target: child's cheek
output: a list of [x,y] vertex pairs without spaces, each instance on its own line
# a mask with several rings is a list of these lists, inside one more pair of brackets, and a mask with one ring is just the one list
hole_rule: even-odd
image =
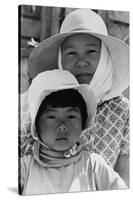
[[80,130],[82,129],[82,122],[79,118],[79,120],[74,120],[70,122],[70,125],[71,129],[72,129],[75,130],[73,129]]

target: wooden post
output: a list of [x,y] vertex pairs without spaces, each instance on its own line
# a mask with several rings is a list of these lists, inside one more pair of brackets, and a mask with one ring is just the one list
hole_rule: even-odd
[[58,33],[59,32],[60,20],[60,14],[61,8],[57,7],[54,7],[52,11],[52,15],[51,26],[51,33],[52,35]]
[[101,16],[104,21],[108,30],[109,27],[109,20],[108,11],[102,10],[97,10],[97,13]]
[[50,36],[51,36],[51,27],[52,13],[53,8],[51,7],[42,7],[41,16],[41,26],[40,31],[41,29],[40,34],[40,41],[41,41]]

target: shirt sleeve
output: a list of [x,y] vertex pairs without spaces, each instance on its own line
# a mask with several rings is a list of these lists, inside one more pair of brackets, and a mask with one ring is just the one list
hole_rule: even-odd
[[94,176],[96,184],[96,189],[99,190],[109,190],[124,189],[128,188],[126,184],[123,180],[118,174],[119,173],[115,172],[111,166],[107,164],[103,157],[97,154],[92,154],[92,158],[93,168]]
[[124,111],[122,116],[121,117],[124,123],[123,132],[122,130],[123,134],[123,137],[121,141],[120,148],[120,155],[118,156],[125,156],[123,155],[128,156],[129,154],[129,104],[127,99],[123,97],[123,101],[120,103],[122,103],[121,107],[122,106]]
[[30,156],[23,156],[25,157],[20,157],[19,162],[19,193],[22,195],[24,192],[27,182],[29,173],[30,165],[32,161],[32,157]]
[[20,96],[20,110],[21,124],[21,130],[22,128],[25,132],[25,134],[30,132],[29,128],[28,130],[29,126],[29,125],[31,121],[29,110],[28,95],[28,91],[26,92]]
[[33,139],[31,135],[31,119],[29,110],[28,95],[28,91],[26,92],[25,93],[21,95],[20,100],[20,123],[19,140],[20,156],[28,155],[32,154],[32,148],[34,140]]

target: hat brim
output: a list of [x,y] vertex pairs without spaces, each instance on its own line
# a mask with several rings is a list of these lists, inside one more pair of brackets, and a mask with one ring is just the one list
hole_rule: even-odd
[[57,69],[58,67],[58,53],[60,45],[62,44],[64,40],[70,36],[81,33],[90,34],[100,39],[104,42],[108,49],[110,53],[112,60],[114,71],[114,77],[115,81],[114,85],[114,89],[119,88],[120,91],[124,91],[129,85],[129,48],[127,44],[120,40],[114,37],[108,35],[104,35],[84,30],[85,31],[77,31],[59,34],[54,35],[43,41],[34,49],[30,56],[29,61],[29,71],[31,78],[33,78],[39,73],[48,70]]

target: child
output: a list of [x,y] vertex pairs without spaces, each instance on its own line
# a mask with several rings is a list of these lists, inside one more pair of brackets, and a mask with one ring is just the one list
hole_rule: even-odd
[[85,131],[91,126],[96,110],[96,101],[92,90],[85,84],[79,85],[74,76],[69,71],[53,70],[40,73],[33,81],[29,89],[29,107],[31,118],[31,133],[35,141],[33,148],[33,155],[25,156],[21,159],[21,178],[20,183],[23,195],[54,193],[75,192],[81,191],[108,190],[127,188],[126,184],[124,182],[119,176],[106,162],[101,156],[94,153],[88,153],[80,143],[80,139],[81,132]]

